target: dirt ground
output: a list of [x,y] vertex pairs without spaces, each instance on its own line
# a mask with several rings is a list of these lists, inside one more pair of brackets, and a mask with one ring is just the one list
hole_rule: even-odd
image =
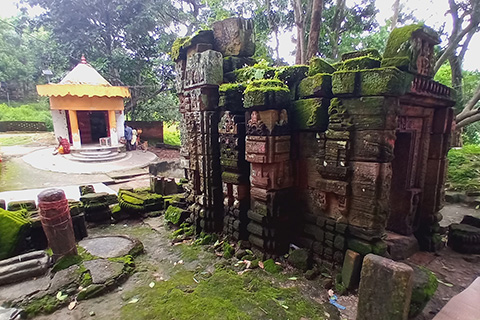
[[[153,278],[167,280],[175,269],[174,263],[184,259],[184,252],[178,246],[172,246],[168,231],[164,229],[162,220],[157,218],[145,222],[135,221],[127,221],[122,224],[94,228],[89,230],[90,235],[111,234],[128,234],[138,238],[145,244],[145,254],[139,257],[137,272],[128,279],[120,288],[100,297],[79,303],[75,309],[70,311],[65,308],[47,316],[40,316],[36,318],[41,320],[66,319],[88,319],[92,310],[95,314],[95,319],[121,319],[121,309],[127,302],[125,293],[140,287],[147,287]],[[447,303],[449,299],[463,290],[480,274],[480,255],[464,255],[457,253],[447,247],[437,253],[420,252],[408,259],[413,263],[425,266],[436,274],[440,282],[436,293],[423,312],[416,320],[430,320]],[[26,149],[55,145],[52,133],[33,134],[20,134],[17,141],[22,141],[22,148],[3,157],[1,165],[3,169],[0,178],[0,191],[60,185],[101,182],[105,180],[106,175],[89,175],[55,174],[26,166],[19,157]],[[328,296],[323,284],[329,279],[318,279],[314,281],[307,281],[303,278],[299,281],[287,281],[284,285],[297,286],[306,297],[320,303],[326,303]],[[447,204],[442,212],[444,218],[441,224],[445,226],[460,221],[465,214],[480,216],[480,211],[460,205],[451,205]],[[357,300],[356,291],[348,295],[339,297],[339,303],[347,307],[341,314],[341,319],[352,320],[356,318],[356,308]],[[201,252],[199,258],[185,263],[181,268],[211,270],[216,258]],[[148,185],[148,176],[140,176],[113,184],[112,188],[116,190],[121,187],[140,187]],[[179,150],[148,148],[162,159],[179,159]],[[16,138],[12,135],[0,134],[0,153],[8,148]],[[2,146],[2,142],[8,141],[9,146]]]

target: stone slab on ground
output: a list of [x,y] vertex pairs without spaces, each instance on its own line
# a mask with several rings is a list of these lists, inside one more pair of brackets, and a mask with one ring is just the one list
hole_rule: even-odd
[[411,256],[415,253],[419,251],[419,247],[418,242],[414,235],[407,236],[401,235],[390,231],[386,231],[387,237],[385,241],[388,247],[388,251],[390,256],[393,260],[402,260],[406,259]]
[[51,285],[48,291],[51,295],[56,293],[61,289],[67,286],[77,280],[78,276],[79,275],[75,272],[79,269],[79,265],[73,265],[66,269],[56,272],[54,276],[51,281]]
[[93,284],[103,284],[107,282],[107,280],[114,279],[121,275],[123,268],[123,263],[110,261],[105,259],[98,259],[94,260],[86,261],[84,263],[85,268],[90,271],[91,276]]
[[82,247],[88,252],[94,256],[102,258],[111,258],[120,257],[128,254],[135,246],[135,242],[127,237],[117,236],[105,236],[103,237],[87,238],[80,241],[78,244]]
[[463,291],[452,298],[440,311],[432,320],[476,320],[480,319],[480,308],[478,307],[480,300],[480,277],[478,277],[468,288]]
[[22,300],[26,297],[30,296],[38,292],[45,291],[49,288],[50,284],[50,275],[45,275],[45,276],[38,278],[22,282],[4,286],[0,287],[0,305],[2,302],[9,301]]
[[411,297],[412,289],[413,270],[410,266],[383,257],[372,254],[365,255],[362,267],[359,291],[359,299],[357,311],[357,320],[371,320],[376,319],[381,320],[407,320]]

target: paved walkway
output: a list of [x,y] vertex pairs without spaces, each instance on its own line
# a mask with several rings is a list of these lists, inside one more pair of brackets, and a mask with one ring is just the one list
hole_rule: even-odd
[[45,149],[36,150],[23,156],[22,159],[34,168],[56,172],[82,174],[102,173],[127,170],[134,168],[138,168],[145,167],[156,160],[157,156],[151,152],[145,152],[138,150],[128,152],[126,157],[120,160],[105,162],[85,163],[71,160],[61,155],[52,155],[52,148],[43,148]]

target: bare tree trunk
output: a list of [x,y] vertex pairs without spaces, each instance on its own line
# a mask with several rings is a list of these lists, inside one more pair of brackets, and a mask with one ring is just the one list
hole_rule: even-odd
[[276,62],[280,61],[279,48],[278,25],[275,22],[275,14],[271,9],[271,2],[270,0],[266,0],[267,19],[270,30],[274,33],[276,45],[274,50],[276,55]]
[[393,13],[392,18],[390,29],[391,32],[396,26],[397,25],[400,11],[400,0],[395,0],[394,4],[392,6]]
[[451,68],[451,76],[452,86],[456,91],[457,104],[458,103],[462,105],[463,105],[463,81],[462,68],[461,61],[459,57],[455,55],[451,55],[449,59],[449,63]]
[[323,0],[313,0],[312,7],[312,11],[310,28],[309,37],[307,48],[306,58],[306,62],[310,61],[310,59],[316,55],[318,51],[318,46],[320,30],[322,17],[323,5]]
[[341,24],[345,17],[344,18],[344,14],[345,4],[346,0],[337,0],[336,3],[336,7],[332,25],[333,29],[331,33],[331,46],[332,50],[331,57],[332,59],[336,59],[338,55],[338,50]]
[[304,34],[305,24],[303,13],[301,0],[292,0],[292,5],[294,9],[294,16],[295,22],[297,29],[297,33],[296,56],[296,64],[305,64],[305,53],[304,55],[305,48],[304,44],[305,40]]

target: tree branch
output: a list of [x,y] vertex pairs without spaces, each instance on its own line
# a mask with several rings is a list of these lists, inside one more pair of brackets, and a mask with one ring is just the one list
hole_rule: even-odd
[[456,128],[458,129],[475,122],[480,120],[480,110],[477,109],[476,112],[477,110],[476,114],[473,115],[458,122],[457,121]]

